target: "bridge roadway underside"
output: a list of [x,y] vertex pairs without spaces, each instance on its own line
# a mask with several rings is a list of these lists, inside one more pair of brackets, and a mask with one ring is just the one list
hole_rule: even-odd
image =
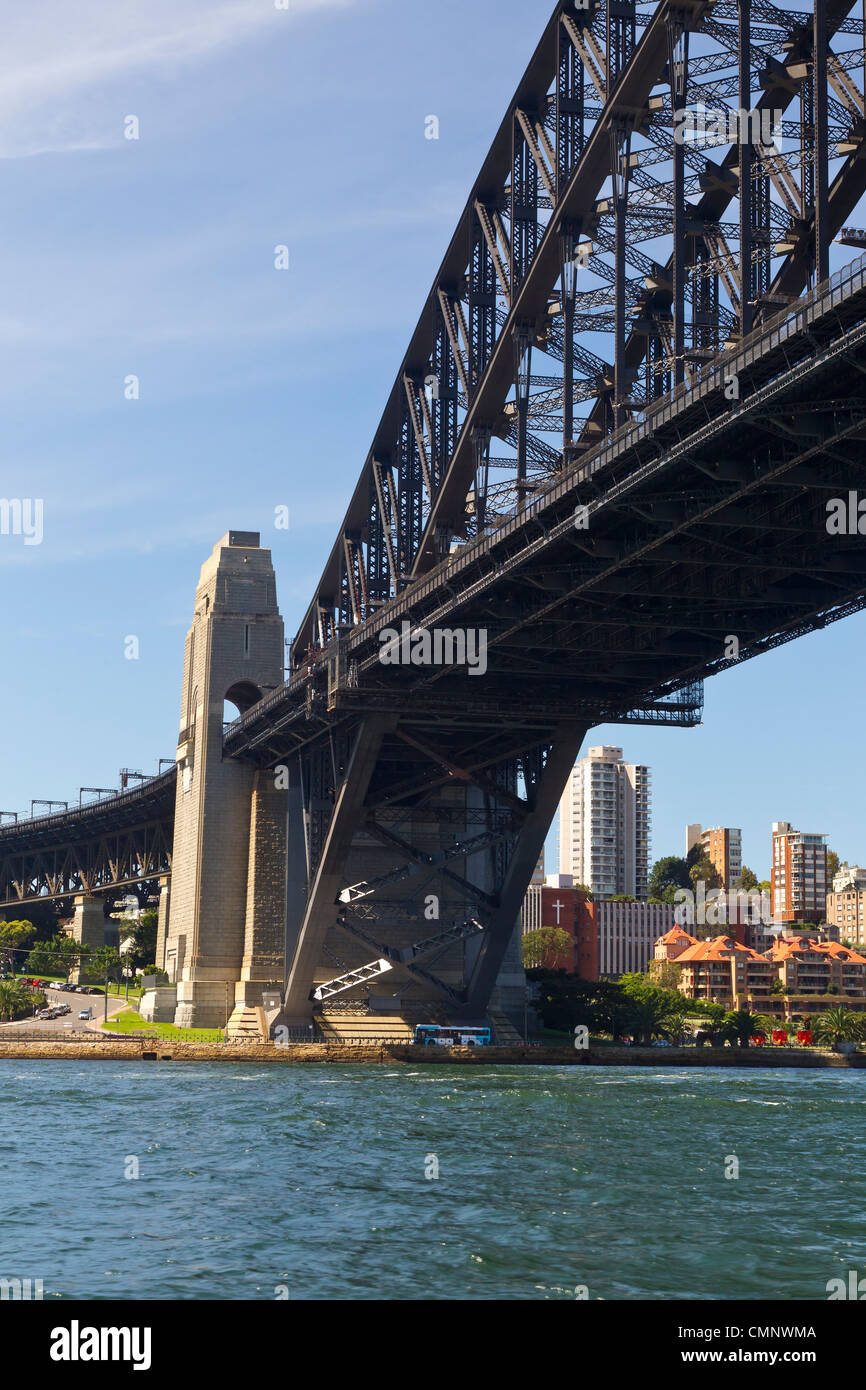
[[174,768],[119,796],[92,803],[64,812],[0,827],[0,911],[22,910],[29,904],[71,898],[79,894],[91,895],[153,881],[170,872],[175,798],[176,772]]
[[[606,721],[698,722],[694,682],[860,609],[866,604],[866,536],[831,530],[827,503],[866,488],[866,284],[859,272],[841,294],[829,295],[726,362],[642,426],[625,429],[496,533],[472,543],[328,649],[314,665],[254,708],[227,733],[226,753],[288,769],[296,834],[291,847],[287,1015],[304,1017],[311,984],[383,956],[396,964],[391,976],[407,1003],[439,998],[452,1013],[483,1014],[508,953],[519,908],[570,768],[588,727]],[[382,631],[400,632],[403,621],[418,629],[484,633],[487,665],[483,675],[464,666],[382,664]],[[413,943],[472,918],[484,932],[407,959]],[[441,926],[424,918],[433,901]],[[740,399],[725,397],[734,376]]]

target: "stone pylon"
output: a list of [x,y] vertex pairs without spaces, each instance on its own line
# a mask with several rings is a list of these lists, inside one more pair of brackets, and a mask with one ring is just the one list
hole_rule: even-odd
[[230,531],[219,541],[202,568],[185,653],[180,726],[170,905],[161,903],[165,960],[158,962],[177,986],[177,1025],[221,1028],[237,1008],[260,1006],[263,987],[282,977],[285,927],[286,793],[277,787],[274,775],[222,756],[224,701],[235,707],[225,718],[246,710],[283,681],[284,631],[277,605],[271,551],[261,548],[259,533]]
[[[104,900],[85,894],[74,897],[74,917],[72,931],[73,938],[92,951],[96,951],[105,945]],[[70,975],[70,982],[75,983],[87,983],[90,978],[85,960],[83,964],[75,967]]]

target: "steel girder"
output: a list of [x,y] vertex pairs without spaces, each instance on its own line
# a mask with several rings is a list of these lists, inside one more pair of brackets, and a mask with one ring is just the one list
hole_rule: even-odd
[[[847,0],[815,0],[812,10],[789,11],[752,0],[686,0],[636,8],[631,0],[607,0],[583,10],[559,0],[476,180],[398,375],[331,558],[293,646],[296,667],[334,636],[334,619],[354,626],[447,556],[454,538],[477,537],[535,497],[538,476],[558,472],[681,380],[696,380],[719,349],[743,336],[828,270],[828,245],[866,189],[862,80],[863,24]],[[715,116],[780,114],[785,151],[766,150],[758,139],[696,145],[673,138],[679,116],[702,105],[715,104]],[[523,407],[522,376],[561,364],[561,413]],[[573,380],[587,333],[612,339],[605,369],[595,379]],[[511,479],[490,492],[488,454],[491,433],[512,443]],[[668,261],[651,259],[636,248],[647,236],[672,246]]]
[[160,820],[119,830],[92,840],[79,840],[72,836],[65,843],[14,852],[0,850],[0,906],[17,905],[54,898],[63,898],[82,893],[91,895],[99,891],[151,881],[171,871],[172,823]]
[[[569,714],[594,722],[621,719],[636,711],[662,718],[654,702],[720,668],[720,634],[739,635],[741,656],[845,614],[864,592],[861,537],[834,546],[821,520],[827,496],[843,496],[862,473],[859,440],[866,302],[866,272],[857,265],[823,289],[755,331],[748,343],[717,360],[696,385],[663,404],[643,423],[631,425],[547,487],[525,511],[463,549],[440,571],[415,585],[341,640],[335,651],[251,710],[228,736],[227,752],[267,763],[290,748],[305,749],[323,738],[330,720],[373,709],[428,718],[417,738],[435,747],[450,719],[522,729],[528,745],[534,731]],[[399,631],[404,621],[411,628],[474,628],[486,631],[489,673],[468,685],[465,669],[381,665],[381,628]],[[739,400],[727,399],[731,381],[737,381]],[[689,723],[682,707],[669,716]],[[574,524],[579,508],[587,526]]]
[[109,889],[145,882],[170,872],[173,828],[176,769],[148,780],[134,790],[59,814],[45,816],[0,827],[0,907]]
[[[429,721],[384,714],[342,718],[292,759],[304,811],[290,827],[290,836],[304,827],[306,879],[299,926],[290,932],[285,1003],[286,1018],[301,1019],[312,1001],[325,1004],[332,993],[363,989],[369,977],[371,956],[390,962],[388,988],[396,990],[405,1009],[439,1003],[453,1015],[482,1016],[511,938],[519,906],[557,802],[586,730],[586,723],[513,720],[511,727],[499,720],[482,735],[475,722],[455,713],[428,742]],[[355,879],[356,866],[364,868],[365,879]],[[309,833],[318,816],[320,829]]]

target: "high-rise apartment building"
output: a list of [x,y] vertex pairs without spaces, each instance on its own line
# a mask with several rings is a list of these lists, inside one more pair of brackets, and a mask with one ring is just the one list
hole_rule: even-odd
[[742,834],[739,828],[714,827],[704,830],[700,824],[689,824],[687,828],[687,854],[691,851],[694,845],[700,841],[705,856],[712,862],[720,877],[722,887],[731,888],[742,872]]
[[559,867],[561,873],[572,875],[574,883],[587,885],[597,899],[623,893],[643,901],[647,896],[651,822],[651,775],[648,766],[625,764],[621,747],[600,746],[588,749],[587,755],[576,764],[570,776],[559,806]]
[[827,852],[824,834],[808,834],[797,831],[787,822],[776,822],[772,828],[772,899],[774,920],[784,922],[821,922],[825,917],[827,888],[826,875]]
[[847,886],[839,890],[835,889],[838,874],[834,884],[834,891],[828,893],[826,903],[826,920],[829,928],[834,928],[832,935],[837,935],[839,940],[850,942],[859,947],[866,947],[866,889],[862,886]]

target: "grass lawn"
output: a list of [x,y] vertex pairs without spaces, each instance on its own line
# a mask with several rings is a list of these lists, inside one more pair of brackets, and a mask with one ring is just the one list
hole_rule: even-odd
[[146,1023],[137,1012],[130,1009],[109,1020],[107,1027],[108,1031],[124,1033],[144,1033],[157,1038],[218,1042],[224,1037],[221,1029],[181,1028],[169,1023]]

